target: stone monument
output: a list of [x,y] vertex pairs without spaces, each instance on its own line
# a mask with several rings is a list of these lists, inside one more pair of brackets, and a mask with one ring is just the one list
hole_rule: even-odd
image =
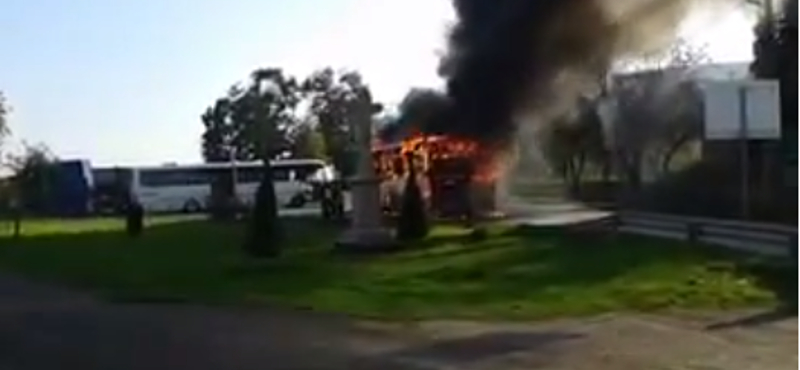
[[335,250],[352,253],[367,253],[384,251],[394,249],[397,245],[390,230],[383,226],[379,200],[379,180],[376,175],[373,162],[371,146],[372,140],[372,117],[375,112],[375,108],[368,90],[363,87],[355,88],[348,103],[347,111],[349,124],[354,134],[354,144],[357,154],[357,164],[355,176],[349,180],[351,193],[352,213],[350,228],[336,241]]

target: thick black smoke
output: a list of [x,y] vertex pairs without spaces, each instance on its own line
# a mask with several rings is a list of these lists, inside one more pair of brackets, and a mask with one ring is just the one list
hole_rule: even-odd
[[446,116],[449,112],[451,103],[449,97],[442,92],[437,90],[424,88],[414,88],[409,91],[398,107],[399,113],[396,118],[382,127],[378,131],[378,138],[385,142],[396,142],[404,139],[418,132],[426,134],[448,129],[448,125],[444,123]]
[[509,144],[517,128],[514,122],[517,115],[526,112],[549,109],[551,105],[576,99],[577,84],[594,78],[596,83],[615,59],[625,53],[649,47],[673,32],[685,9],[685,1],[671,0],[453,0],[458,20],[449,37],[449,48],[439,72],[447,81],[447,93],[452,103],[447,126],[439,130],[501,145]]

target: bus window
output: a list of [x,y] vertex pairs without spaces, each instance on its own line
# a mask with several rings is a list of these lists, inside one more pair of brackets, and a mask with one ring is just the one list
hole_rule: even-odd
[[263,166],[258,166],[237,167],[236,171],[237,173],[237,177],[236,181],[239,183],[259,183],[262,176]]
[[[286,164],[273,164],[271,169],[273,181],[289,181],[293,179],[298,179],[302,180],[311,176],[324,166],[313,164],[292,165]],[[258,183],[261,179],[263,168],[261,165],[257,166],[237,167],[237,182],[242,183]]]
[[306,181],[315,182],[326,182],[334,180],[335,176],[334,169],[329,166],[323,166],[313,173],[306,178]]
[[306,181],[313,175],[325,166],[320,163],[309,163],[307,164],[292,165],[291,167],[295,174],[295,179],[301,181]]
[[168,186],[171,181],[171,173],[166,171],[157,171],[159,170],[152,171],[144,170],[140,172],[139,179],[140,184],[145,187],[155,187]]
[[291,169],[287,166],[273,166],[272,171],[272,175],[273,181],[291,181]]
[[192,185],[202,185],[210,183],[206,172],[199,169],[183,169],[177,168],[175,169],[144,170],[140,172],[140,182],[142,186],[149,187],[183,186]]

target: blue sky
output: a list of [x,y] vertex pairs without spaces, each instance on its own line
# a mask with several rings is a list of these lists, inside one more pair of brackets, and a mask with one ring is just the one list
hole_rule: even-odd
[[[199,137],[202,127],[199,117],[205,107],[257,66],[281,66],[300,77],[324,65],[360,69],[380,101],[396,102],[410,86],[436,86],[436,51],[442,49],[444,28],[453,15],[448,0],[137,0],[4,0],[0,14],[0,87],[14,109],[9,121],[16,141],[45,142],[61,158],[88,158],[98,164],[146,164],[199,161]],[[741,60],[749,57],[751,36],[746,15],[712,12],[688,22],[683,32],[693,40],[707,45],[716,60]]]

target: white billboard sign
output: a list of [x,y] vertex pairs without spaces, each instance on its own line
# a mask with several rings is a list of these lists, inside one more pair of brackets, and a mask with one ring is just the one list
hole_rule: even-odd
[[735,139],[745,137],[751,139],[777,139],[781,137],[780,122],[780,98],[778,81],[769,80],[738,80],[736,81],[705,81],[701,83],[703,89],[705,110],[704,117],[705,138],[712,140]]

